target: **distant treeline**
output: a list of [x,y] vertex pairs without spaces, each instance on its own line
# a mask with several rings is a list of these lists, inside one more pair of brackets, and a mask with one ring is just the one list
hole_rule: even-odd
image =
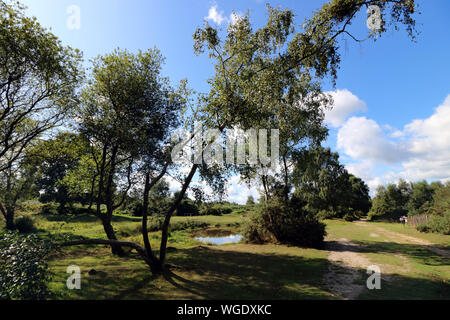
[[450,183],[434,182],[430,183],[423,181],[413,183],[401,180],[396,184],[389,184],[386,186],[380,186],[377,190],[376,195],[372,202],[372,206],[368,218],[371,220],[385,220],[398,221],[401,216],[409,216],[411,221],[412,216],[425,215],[431,216],[416,227],[421,231],[426,231],[437,232],[445,234],[450,234]]

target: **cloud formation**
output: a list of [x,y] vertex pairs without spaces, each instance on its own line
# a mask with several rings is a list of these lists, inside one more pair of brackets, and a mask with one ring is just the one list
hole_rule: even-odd
[[237,22],[242,15],[239,13],[233,12],[228,16],[224,15],[224,11],[218,11],[218,7],[216,3],[216,5],[211,6],[208,12],[208,16],[204,19],[212,21],[218,25],[220,25],[223,23],[233,24]]
[[219,25],[223,23],[224,22],[228,21],[228,18],[224,16],[223,11],[219,12],[217,8],[219,6],[215,5],[209,9],[208,16],[204,18],[207,20],[211,20],[215,23]]
[[338,148],[342,150],[348,155],[353,158],[367,160],[389,164],[394,164],[408,159],[410,154],[405,145],[398,142],[389,140],[388,136],[384,133],[382,128],[373,120],[365,117],[352,117],[345,122],[338,132],[337,143]]
[[346,166],[349,171],[364,178],[372,189],[381,184],[388,182],[393,182],[401,178],[412,181],[423,180],[437,180],[446,181],[450,179],[450,95],[440,104],[429,118],[413,120],[402,129],[398,130],[386,125],[380,126],[376,121],[363,117],[351,117],[339,128],[337,140],[338,149],[351,158],[350,162]]
[[332,95],[333,101],[333,109],[325,111],[325,121],[332,126],[336,128],[342,125],[349,116],[355,113],[360,112],[367,112],[367,107],[364,101],[361,100],[347,89],[342,90],[338,90],[331,92],[327,92]]

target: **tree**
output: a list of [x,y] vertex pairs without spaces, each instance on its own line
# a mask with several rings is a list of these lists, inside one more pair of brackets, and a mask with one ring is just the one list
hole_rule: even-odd
[[29,179],[23,176],[25,169],[21,168],[25,150],[30,145],[45,132],[61,124],[77,102],[76,88],[80,85],[82,74],[80,65],[81,55],[78,50],[62,46],[57,37],[40,26],[36,19],[27,17],[23,14],[24,8],[18,4],[10,5],[0,0],[0,168],[2,196],[3,200],[0,208],[7,221],[7,229],[14,229],[14,207],[25,186],[29,184]]
[[25,8],[18,4],[10,5],[0,0],[0,149],[0,172],[8,170],[22,155],[26,147],[44,132],[60,124],[77,103],[76,89],[82,80],[81,55],[79,51],[61,45],[57,37],[45,29],[33,18],[26,17],[23,12]]
[[[108,239],[117,240],[111,223],[114,210],[122,205],[131,186],[133,169],[139,167],[151,187],[145,183],[144,210],[148,209],[148,192],[164,175],[169,165],[164,144],[170,129],[177,123],[177,113],[180,109],[180,102],[172,96],[172,90],[168,85],[168,80],[160,75],[163,58],[157,49],[150,50],[134,54],[117,49],[113,53],[98,57],[94,62],[91,83],[82,93],[83,103],[79,111],[79,129],[82,136],[87,139],[92,147],[92,158],[95,163],[95,175],[96,214],[101,220]],[[113,245],[113,253],[122,254],[120,247]],[[101,207],[104,203],[107,211],[102,213]],[[150,179],[155,174],[155,180]],[[114,199],[119,195],[119,201]]]
[[254,197],[250,195],[251,196],[248,196],[246,203],[246,205],[254,205],[255,203]]
[[[66,204],[80,199],[80,197],[76,197],[70,191],[70,186],[65,179],[68,173],[79,165],[80,159],[89,154],[89,147],[86,142],[78,134],[67,132],[59,132],[54,139],[38,141],[26,154],[32,159],[39,171],[39,178],[35,181],[36,185],[41,192],[40,200],[44,202],[49,202],[54,201],[59,203],[59,212],[64,213]],[[80,175],[77,176],[77,183],[79,185]]]
[[372,202],[372,207],[369,214],[369,219],[381,219],[398,220],[401,216],[409,214],[406,205],[408,202],[410,194],[410,186],[405,180],[401,180],[396,184],[388,184],[386,187],[382,186],[378,187],[376,195]]
[[432,204],[434,192],[434,188],[425,181],[419,181],[421,182],[411,183],[411,189],[406,206],[409,215],[422,214],[427,212],[430,208]]
[[[326,4],[304,24],[304,31],[296,33],[294,29],[293,14],[290,10],[269,9],[268,23],[254,32],[248,15],[238,19],[228,27],[225,39],[221,38],[218,30],[206,24],[203,28],[197,29],[194,34],[194,52],[200,55],[207,50],[214,65],[214,76],[208,80],[210,88],[209,94],[201,95],[196,109],[191,111],[191,119],[201,122],[204,129],[214,129],[219,136],[227,129],[232,130],[236,127],[245,128],[263,128],[266,123],[278,123],[278,119],[283,119],[282,106],[292,107],[299,98],[308,99],[308,93],[316,92],[321,98],[320,79],[331,75],[334,79],[340,61],[338,51],[338,36],[351,35],[347,29],[357,12],[373,2],[357,0],[333,0]],[[148,239],[144,233],[145,249],[134,243],[114,241],[90,241],[94,243],[119,244],[135,248],[151,266],[154,273],[164,270],[169,227],[172,216],[183,199],[196,173],[219,189],[224,185],[220,175],[226,173],[228,168],[217,165],[205,165],[197,155],[190,163],[188,172],[184,177],[180,192],[165,212],[158,258],[152,253]],[[414,12],[414,0],[387,0],[379,2],[381,13],[391,13],[393,24],[399,23],[406,25],[408,31],[413,34],[414,20],[410,17]],[[213,149],[215,138],[210,138],[202,144],[204,155]],[[152,181],[147,174],[144,195],[153,187]],[[382,28],[371,35],[381,35],[386,29]],[[147,228],[146,219],[143,219],[143,231]],[[191,135],[191,140],[195,140],[195,135]],[[144,200],[144,210],[148,204]],[[282,102],[271,104],[277,100]],[[313,101],[316,95],[312,94]],[[316,121],[321,121],[319,116]]]
[[[12,161],[11,158],[6,158],[11,161],[11,162],[7,169],[0,174],[0,211],[4,216],[6,223],[6,228],[9,230],[14,230],[15,228],[14,218],[16,205],[19,200],[24,200],[31,198],[37,194],[36,186],[34,184],[36,177],[37,170],[32,160],[28,157],[23,157],[18,160]],[[14,157],[14,154],[6,153],[12,157]]]
[[299,200],[303,202],[305,209],[322,218],[345,218],[351,220],[356,219],[368,213],[370,208],[370,202],[369,189],[365,183],[361,179],[349,174],[345,168],[339,161],[339,157],[338,153],[334,153],[328,148],[317,147],[308,150],[304,150],[296,155],[295,167],[292,176],[293,183],[296,186],[295,195]]
[[[314,100],[321,97],[320,84],[312,78],[317,80],[331,75],[334,80],[340,62],[337,37],[341,35],[349,35],[354,38],[347,29],[357,12],[372,2],[353,0],[335,0],[327,3],[310,19],[304,23],[304,31],[295,33],[293,19],[293,13],[289,10],[281,10],[268,7],[269,15],[267,25],[253,32],[248,15],[238,19],[228,27],[225,39],[221,39],[219,31],[207,24],[194,33],[194,50],[198,55],[207,50],[210,58],[214,61],[215,73],[209,81],[211,88],[208,94],[202,98],[202,104],[196,113],[196,120],[201,121],[205,128],[214,129],[220,134],[227,128],[263,128],[266,123],[282,123],[283,115],[282,106],[292,107],[301,98]],[[410,35],[414,36],[414,21],[411,16],[414,12],[414,0],[398,1],[386,0],[379,3],[381,13],[391,12],[392,24],[400,23],[405,25]],[[192,162],[191,168],[184,180],[180,194],[166,212],[160,248],[160,262],[164,267],[169,224],[172,215],[178,206],[198,169],[205,169],[204,165],[199,165],[199,158]],[[216,166],[209,166],[209,173],[213,175],[222,173]],[[370,35],[380,35],[385,31],[384,27]],[[204,149],[208,153],[212,147],[211,143],[207,143]],[[286,198],[287,190],[285,173],[284,178],[284,193]],[[321,117],[314,117],[319,123]]]

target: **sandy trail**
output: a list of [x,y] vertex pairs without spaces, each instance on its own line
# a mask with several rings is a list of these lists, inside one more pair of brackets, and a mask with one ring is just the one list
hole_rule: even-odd
[[328,272],[324,277],[324,280],[332,293],[345,299],[355,299],[366,289],[365,284],[355,283],[362,279],[360,269],[366,270],[371,264],[369,260],[358,253],[359,245],[356,244],[344,238],[337,240],[328,242],[326,246],[327,250],[331,251],[327,258],[331,263]]
[[[324,278],[324,280],[331,292],[336,296],[346,299],[357,299],[362,292],[367,289],[365,281],[368,276],[365,277],[361,270],[365,270],[372,265],[369,259],[363,256],[361,252],[361,246],[347,239],[344,238],[340,239],[328,239],[325,249],[330,251],[328,259],[331,263],[328,271]],[[442,256],[446,258],[450,258],[450,252],[426,240],[396,232],[391,231],[377,226],[371,230],[370,237],[378,237],[381,235],[388,237],[392,241],[396,243],[400,243],[404,242],[422,245],[432,252]],[[390,265],[379,265],[382,270],[382,280],[389,281],[393,280],[392,275],[396,272]],[[404,267],[409,270],[410,266],[406,257],[399,252],[396,256],[404,261]],[[359,221],[354,223],[361,226],[368,227],[374,227],[365,221]]]
[[[391,231],[381,227],[376,227],[375,230],[379,233],[384,235],[392,239],[393,241],[398,243],[398,240],[401,240],[405,242],[422,245],[426,246],[428,250],[432,251],[432,252],[442,256],[450,259],[450,251],[444,249],[426,240],[407,235],[400,233]],[[369,227],[369,223],[362,221],[355,222],[355,223],[362,226]]]

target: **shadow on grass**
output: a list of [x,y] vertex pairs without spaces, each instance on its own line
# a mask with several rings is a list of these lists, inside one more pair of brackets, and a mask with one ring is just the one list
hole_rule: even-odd
[[[328,268],[328,259],[306,258],[295,256],[228,251],[200,246],[194,248],[178,250],[170,256],[170,262],[181,267],[172,268],[163,275],[164,285],[178,292],[178,296],[183,296],[190,299],[325,299],[330,296],[322,282],[322,275]],[[154,278],[146,278],[136,285],[139,288],[145,288]],[[122,293],[116,297],[126,297]],[[138,298],[146,298],[144,289],[143,296]],[[136,290],[132,293],[136,297]]]
[[[323,279],[329,268],[339,268],[339,273],[351,273],[357,271],[360,276],[357,282],[364,289],[359,299],[450,299],[450,287],[448,282],[439,277],[415,278],[397,274],[391,275],[389,281],[382,281],[382,290],[367,290],[366,285],[367,275],[366,270],[350,268],[332,264],[325,258],[310,257],[268,253],[242,252],[202,246],[169,252],[168,263],[181,267],[173,267],[162,276],[153,276],[146,265],[136,257],[119,258],[111,256],[105,251],[93,261],[84,265],[80,260],[80,265],[85,270],[94,267],[104,275],[90,277],[75,298],[86,299],[226,299],[230,300],[277,299],[338,299],[343,297],[337,293],[333,294]],[[436,263],[445,263],[422,246],[376,242],[360,242],[359,252],[399,253],[432,259]],[[76,263],[78,258],[73,256],[69,263]],[[93,249],[87,253],[95,256],[97,250]],[[88,252],[76,252],[81,257]],[[338,250],[355,249],[351,247]]]
[[401,254],[407,257],[417,260],[423,264],[435,266],[450,266],[450,259],[449,259],[429,249],[434,247],[442,250],[442,247],[435,245],[429,245],[409,244],[389,242],[363,241],[353,241],[358,246],[345,246],[347,245],[340,246],[340,250],[347,251],[355,250],[362,253],[374,253],[397,254]]

